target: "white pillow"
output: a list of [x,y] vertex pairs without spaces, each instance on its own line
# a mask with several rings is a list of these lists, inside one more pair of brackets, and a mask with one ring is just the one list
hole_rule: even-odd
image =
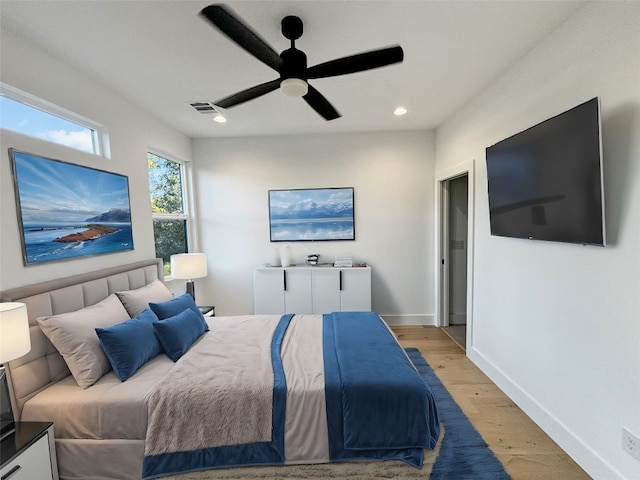
[[53,316],[36,318],[42,330],[62,356],[79,386],[84,389],[92,385],[105,374],[111,370],[111,366],[100,345],[98,336],[95,331],[95,327],[107,327],[121,323],[129,319],[129,315],[115,294],[111,294],[104,300],[94,305],[72,312]]
[[160,303],[173,299],[173,295],[164,284],[160,280],[156,280],[145,286],[137,289],[119,292],[115,292],[129,314],[131,318],[138,316],[144,309],[149,307],[149,302]]

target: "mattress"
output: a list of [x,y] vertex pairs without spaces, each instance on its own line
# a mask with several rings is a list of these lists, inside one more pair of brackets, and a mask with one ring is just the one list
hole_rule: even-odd
[[22,421],[52,421],[54,425],[56,439],[115,439],[144,440],[147,427],[147,399],[156,384],[169,373],[175,364],[165,355],[159,355],[147,363],[127,381],[121,382],[113,371],[106,374],[92,386],[86,389],[79,387],[73,377],[69,376],[40,392],[24,404]]

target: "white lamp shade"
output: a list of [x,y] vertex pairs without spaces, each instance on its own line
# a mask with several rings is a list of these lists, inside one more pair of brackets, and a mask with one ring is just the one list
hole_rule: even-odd
[[30,341],[28,318],[26,305],[22,303],[0,303],[0,364],[13,360],[22,356],[29,352],[31,348]]
[[203,253],[187,253],[183,254],[178,254],[170,256],[171,266],[171,276],[176,279],[190,279],[206,277],[207,275],[207,264],[206,255]]

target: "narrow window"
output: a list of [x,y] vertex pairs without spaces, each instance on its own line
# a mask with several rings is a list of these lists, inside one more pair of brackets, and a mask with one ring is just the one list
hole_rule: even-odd
[[0,95],[0,128],[14,131],[19,133],[90,153],[103,154],[100,141],[100,130],[104,131],[103,127],[54,105],[14,89],[10,90],[3,86]]
[[185,206],[184,165],[180,163],[149,152],[148,157],[149,183],[150,190],[153,222],[156,258],[163,258],[165,275],[170,275],[170,256],[179,253],[185,253],[189,251],[189,219]]

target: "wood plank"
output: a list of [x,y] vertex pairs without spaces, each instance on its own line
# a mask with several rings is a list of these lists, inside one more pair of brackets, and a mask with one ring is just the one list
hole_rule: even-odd
[[437,327],[421,326],[394,326],[392,328],[402,346],[418,348],[441,381],[501,462],[514,480],[536,480],[540,479],[587,480],[591,478],[547,435],[484,374],[466,357],[465,353],[450,337]]

